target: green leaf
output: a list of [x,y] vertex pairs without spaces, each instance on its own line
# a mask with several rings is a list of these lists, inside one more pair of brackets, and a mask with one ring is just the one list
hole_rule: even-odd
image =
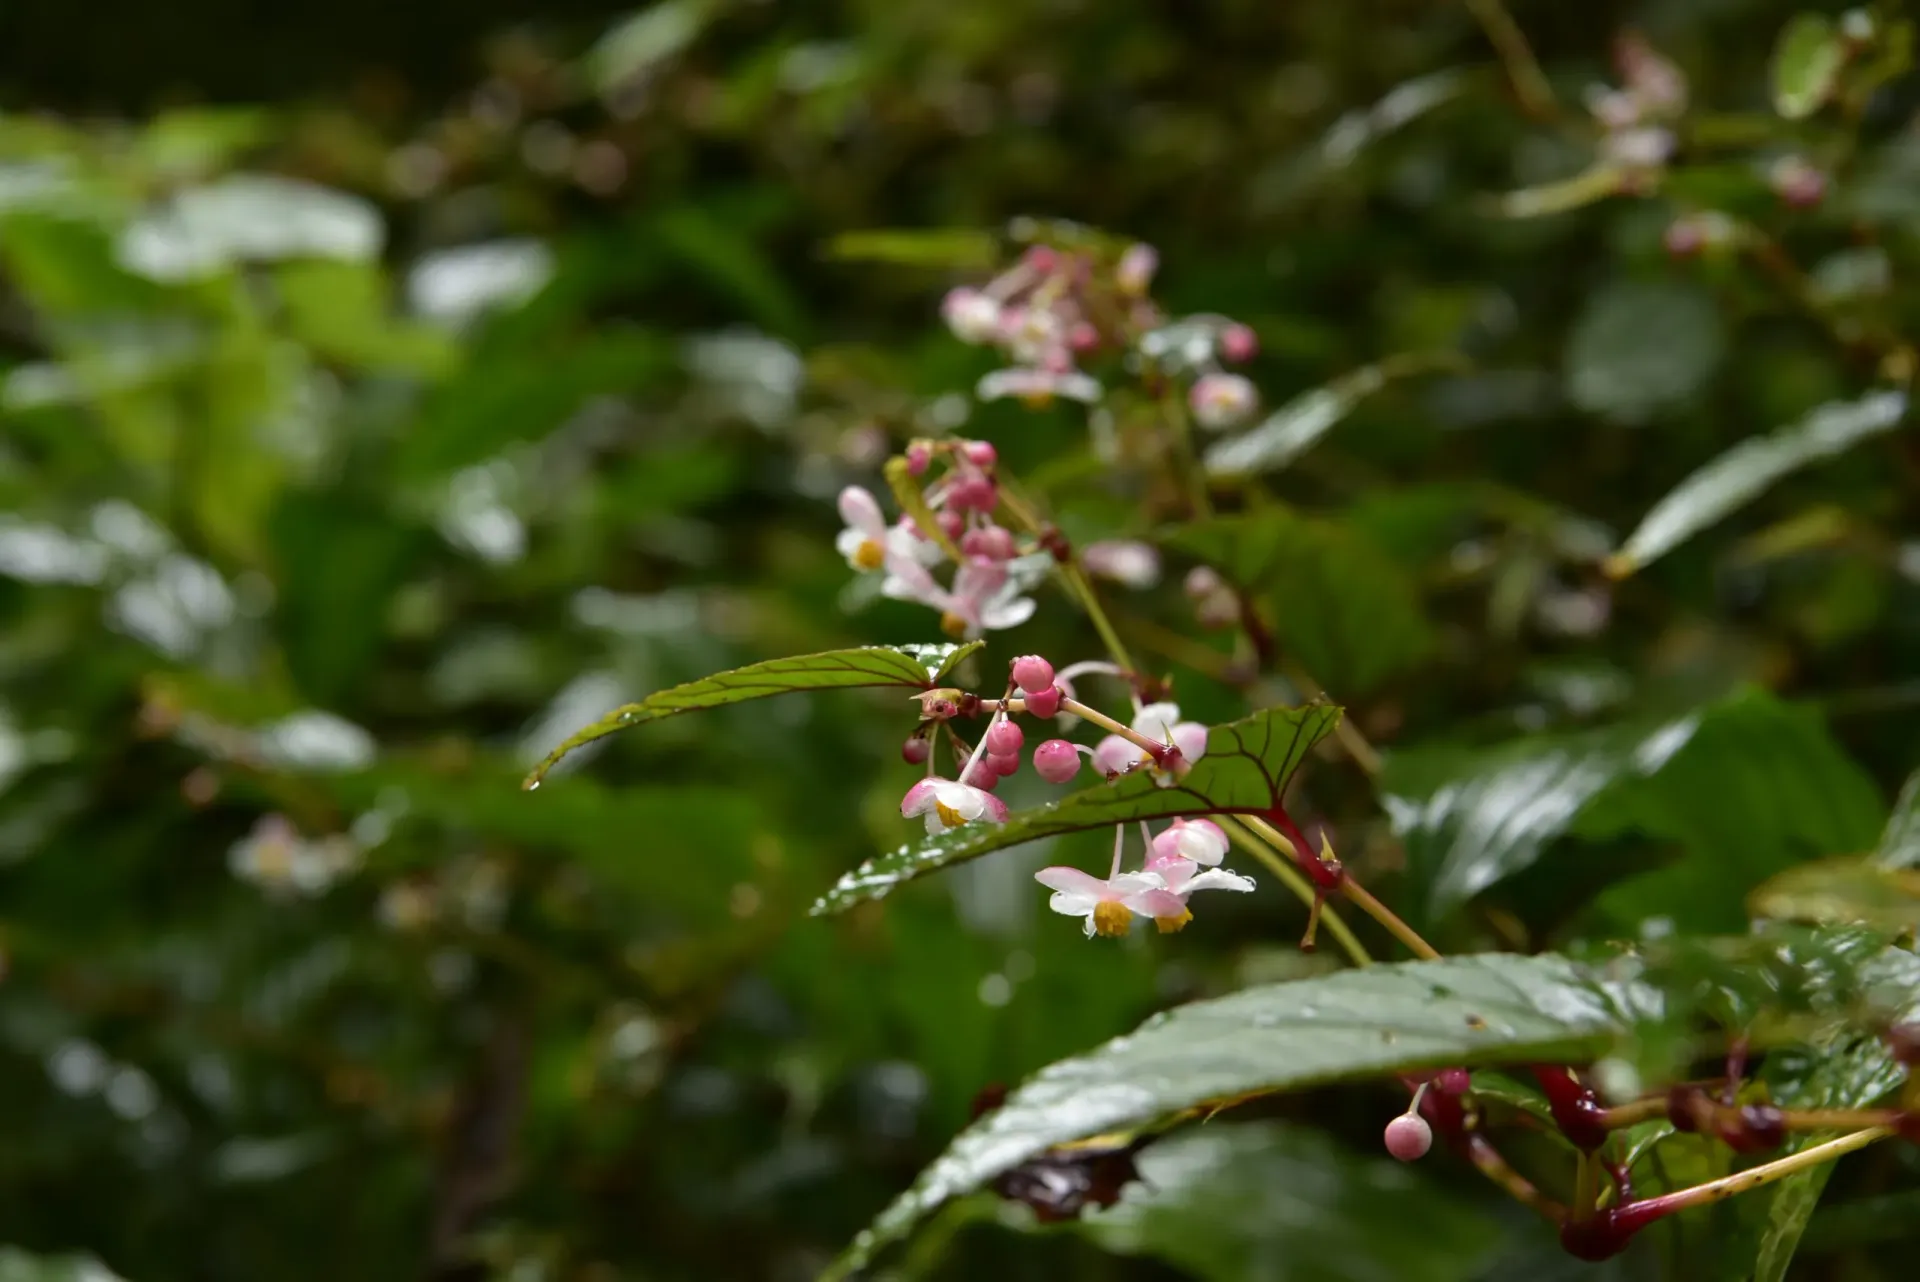
[[890,457],[883,467],[883,474],[896,500],[919,529],[940,546],[947,556],[957,564],[965,564],[965,559],[951,537],[940,523],[926,499],[918,479],[912,475],[908,461],[903,454]]
[[311,257],[348,261],[377,260],[385,240],[385,227],[375,206],[358,196],[301,181],[269,175],[232,174],[203,186],[185,189],[163,206],[125,228],[117,245],[119,261],[130,270],[149,279],[170,283],[204,278],[245,262],[268,262]]
[[0,1247],[0,1282],[120,1282],[119,1276],[91,1256],[67,1255],[35,1255],[16,1247]]
[[1920,770],[1908,777],[1899,794],[1882,835],[1875,859],[1885,867],[1903,869],[1920,867]]
[[1704,290],[1687,284],[1628,280],[1606,286],[1592,297],[1571,331],[1565,358],[1567,395],[1576,407],[1623,424],[1638,425],[1692,398],[1715,372],[1726,351],[1726,338],[1719,308]]
[[[1863,1039],[1849,1046],[1827,1046],[1811,1057],[1786,1055],[1784,1069],[1768,1064],[1774,1102],[1791,1109],[1860,1109],[1870,1107],[1898,1087],[1906,1074],[1877,1037]],[[1834,1168],[1830,1162],[1789,1177],[1765,1190],[1752,1205],[1742,1208],[1743,1218],[1760,1226],[1752,1282],[1784,1282],[1789,1264]],[[1788,1141],[1783,1156],[1829,1139],[1831,1135],[1800,1133]]]
[[1846,42],[1824,14],[1802,13],[1790,20],[1780,33],[1774,52],[1772,66],[1772,95],[1777,110],[1784,119],[1797,120],[1810,116],[1826,103],[1836,87],[1847,58]]
[[1329,384],[1298,395],[1247,432],[1209,447],[1202,458],[1207,473],[1218,476],[1243,475],[1277,470],[1289,464],[1355,409],[1360,401],[1385,387],[1388,377],[1385,366],[1377,365],[1360,368]]
[[766,661],[717,674],[654,694],[641,701],[622,706],[577,732],[549,753],[528,775],[523,786],[534,789],[560,760],[580,747],[624,729],[672,716],[775,695],[805,691],[899,685],[920,690],[933,688],[963,660],[985,644],[975,641],[960,645],[952,644],[860,647]]
[[1764,436],[1749,438],[1699,469],[1655,505],[1607,565],[1608,573],[1617,578],[1627,576],[1747,503],[1789,472],[1842,452],[1865,439],[1892,429],[1902,420],[1908,407],[1905,393],[1884,390],[1855,401],[1824,404],[1796,424]]
[[881,229],[846,232],[834,237],[825,248],[828,257],[840,260],[960,271],[988,270],[999,261],[1000,247],[993,234],[969,228],[934,228],[930,229]]
[[1146,1149],[1137,1160],[1142,1182],[1109,1211],[1072,1222],[1070,1228],[1114,1253],[1157,1257],[1195,1278],[1218,1282],[1455,1282],[1483,1264],[1498,1239],[1490,1218],[1463,1194],[1383,1155],[1365,1156],[1309,1127],[1272,1122],[1206,1125],[1169,1137]]
[[1332,731],[1342,713],[1336,706],[1317,704],[1299,708],[1270,709],[1211,729],[1206,753],[1177,784],[1161,787],[1148,770],[1135,771],[1044,806],[1011,815],[1004,824],[970,824],[866,862],[840,879],[811,909],[814,916],[838,912],[862,902],[882,898],[898,885],[953,865],[1040,838],[1134,821],[1219,812],[1264,813],[1280,803],[1292,775],[1314,745]]
[[639,10],[612,27],[586,54],[585,65],[595,87],[601,94],[610,94],[638,80],[658,65],[689,47],[709,21],[715,5],[709,0],[665,0]]
[[1641,986],[1601,981],[1563,958],[1490,954],[1374,967],[1266,986],[1174,1009],[1088,1054],[1052,1064],[1013,1093],[1004,1105],[967,1130],[827,1270],[822,1280],[846,1278],[948,1200],[1061,1143],[1141,1124],[1213,1102],[1443,1065],[1589,1061],[1604,1054],[1628,1025],[1658,1010],[1658,997]]
[[[1533,736],[1477,752],[1433,747],[1390,753],[1382,780],[1383,803],[1406,848],[1412,879],[1424,888],[1426,912],[1437,917],[1535,863],[1563,836],[1599,842],[1634,837],[1676,841],[1702,857],[1619,886],[1612,905],[1623,914],[1633,903],[1656,915],[1706,912],[1800,859],[1868,845],[1880,823],[1879,802],[1871,781],[1836,746],[1814,714],[1752,690],[1673,718],[1632,721],[1569,734]],[[1676,897],[1673,880],[1697,874],[1715,881],[1703,904]]]
[[1282,651],[1339,698],[1359,696],[1423,662],[1435,641],[1410,574],[1362,533],[1348,524],[1277,509],[1198,522],[1173,532],[1163,542],[1209,564],[1233,584],[1265,604]]

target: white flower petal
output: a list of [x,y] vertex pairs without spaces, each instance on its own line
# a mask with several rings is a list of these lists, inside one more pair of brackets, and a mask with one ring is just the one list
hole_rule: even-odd
[[1048,902],[1050,910],[1063,915],[1084,917],[1092,914],[1098,901],[1089,896],[1059,890],[1051,896]]
[[1248,892],[1255,890],[1255,884],[1251,878],[1224,869],[1216,868],[1197,874],[1179,890],[1182,895],[1201,890],[1218,889]]

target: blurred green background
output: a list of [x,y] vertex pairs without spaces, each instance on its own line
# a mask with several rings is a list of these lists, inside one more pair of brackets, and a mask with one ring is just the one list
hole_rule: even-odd
[[[1303,577],[1280,604],[1292,644],[1404,771],[1383,793],[1417,798],[1484,748],[1698,710],[1727,722],[1678,777],[1539,835],[1583,852],[1425,921],[1447,945],[1530,949],[1665,923],[1738,931],[1748,890],[1796,860],[1865,850],[1916,753],[1920,452],[1900,433],[1820,465],[1617,589],[1593,562],[1688,471],[1738,441],[1871,386],[1877,361],[1822,320],[1900,334],[1915,317],[1920,174],[1910,81],[1883,90],[1857,122],[1764,123],[1756,147],[1808,149],[1837,175],[1822,210],[1786,212],[1748,168],[1708,158],[1689,187],[1531,222],[1490,216],[1488,196],[1574,173],[1593,147],[1580,103],[1622,26],[1640,26],[1728,120],[1767,118],[1767,59],[1793,6],[1745,0],[1513,5],[1560,92],[1560,121],[1528,120],[1467,7],[1430,0],[1045,0],[453,4],[15,3],[0,10],[0,1217],[0,1276],[172,1279],[807,1279],[965,1123],[973,1094],[1115,1035],[1166,1004],[1319,965],[1292,950],[1301,914],[1269,891],[1174,936],[1096,947],[1046,910],[1031,869],[1094,855],[1099,839],[993,858],[832,921],[804,912],[841,871],[902,840],[899,701],[854,693],[748,704],[614,738],[530,795],[518,777],[566,733],[621,701],[737,663],[843,645],[937,640],[926,610],[850,596],[831,499],[912,435],[962,422],[1037,488],[1076,540],[1151,534],[1152,497],[1092,459],[1084,413],[966,402],[989,358],[939,327],[937,299],[967,271],[836,256],[841,233],[881,228],[1003,229],[1022,214],[1076,219],[1154,243],[1170,309],[1230,313],[1261,336],[1254,376],[1274,405],[1394,354],[1460,351],[1471,369],[1395,382],[1258,494],[1317,515],[1362,571]],[[1456,1168],[1394,1168],[1377,1154],[1385,1087],[1284,1103],[1187,1144],[1166,1196],[1079,1232],[945,1224],[894,1266],[921,1277],[1364,1280],[1655,1276],[1558,1262],[1543,1231],[1492,1207]],[[1236,684],[1193,657],[1232,649],[1195,625],[1173,556],[1161,586],[1111,596],[1191,711],[1211,721],[1301,694],[1278,673]],[[1365,777],[1322,762],[1312,808],[1384,890],[1417,914],[1431,883]],[[1675,213],[1704,201],[1765,224],[1829,292],[1812,315],[1737,255],[1676,264],[1661,243]],[[1093,655],[1093,636],[1058,595],[988,654]],[[1757,742],[1778,749],[1755,775],[1727,762]],[[1895,1277],[1856,1251],[1846,1278]]]

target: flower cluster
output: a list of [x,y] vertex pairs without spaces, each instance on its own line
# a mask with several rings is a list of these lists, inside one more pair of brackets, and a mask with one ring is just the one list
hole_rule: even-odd
[[1588,107],[1603,130],[1600,154],[1623,172],[1625,183],[1634,188],[1647,188],[1665,167],[1678,145],[1672,126],[1686,111],[1688,92],[1686,77],[1678,68],[1635,33],[1621,35],[1615,46],[1615,60],[1622,87],[1592,86],[1587,93]]
[[[1027,593],[1052,560],[1044,550],[1022,550],[1012,532],[994,520],[1001,501],[994,475],[996,452],[991,444],[977,440],[916,444],[908,453],[910,471],[924,477],[938,458],[946,464],[943,474],[924,489],[924,497],[939,529],[925,531],[907,514],[890,524],[873,494],[860,486],[848,486],[839,495],[838,508],[845,525],[835,546],[855,571],[882,573],[881,592],[892,598],[916,601],[940,612],[942,629],[955,638],[977,638],[985,631],[1014,627],[1030,618],[1036,606]],[[957,558],[949,584],[942,585],[932,571]]]
[[[1009,810],[993,793],[1001,780],[1019,772],[1026,735],[1011,717],[1017,713],[1044,719],[1091,720],[1111,730],[1093,749],[1058,737],[1042,741],[1031,752],[1034,771],[1049,783],[1067,784],[1079,773],[1084,755],[1109,779],[1144,768],[1161,784],[1168,784],[1207,751],[1207,727],[1183,717],[1176,703],[1135,701],[1132,725],[1123,725],[1077,700],[1074,679],[1095,675],[1130,677],[1115,665],[1091,661],[1056,670],[1045,658],[1028,654],[1011,662],[1008,697],[992,702],[955,691],[935,691],[923,696],[924,721],[902,746],[904,760],[925,767],[925,776],[908,788],[899,805],[903,818],[921,818],[930,837],[977,823],[1005,823]],[[1253,890],[1252,880],[1219,867],[1229,846],[1223,829],[1206,819],[1178,819],[1156,836],[1142,824],[1148,854],[1140,871],[1122,872],[1125,826],[1117,827],[1113,865],[1104,879],[1071,867],[1050,867],[1035,876],[1054,893],[1049,904],[1057,912],[1083,918],[1087,935],[1123,936],[1135,916],[1152,917],[1163,932],[1178,930],[1192,919],[1187,902],[1196,891],[1210,889]],[[965,703],[975,710],[991,709],[992,719],[977,744],[969,749],[949,724]],[[936,773],[935,740],[942,731],[953,738],[957,767],[952,778]]]
[[1139,872],[1122,872],[1126,827],[1116,827],[1113,864],[1104,880],[1077,868],[1062,866],[1046,867],[1035,874],[1036,880],[1053,892],[1048,905],[1056,913],[1083,918],[1086,936],[1126,936],[1135,917],[1151,918],[1163,933],[1181,930],[1193,918],[1187,904],[1193,893],[1211,888],[1248,892],[1255,888],[1252,879],[1219,867],[1228,848],[1228,839],[1219,826],[1206,819],[1176,819],[1168,828],[1148,840],[1146,862]]

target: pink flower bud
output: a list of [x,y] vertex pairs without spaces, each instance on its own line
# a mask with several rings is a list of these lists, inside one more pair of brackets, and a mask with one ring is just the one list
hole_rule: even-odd
[[1028,266],[1041,273],[1052,273],[1059,264],[1059,255],[1054,248],[1044,245],[1033,245],[1026,250],[1025,259]]
[[1102,340],[1099,330],[1090,323],[1082,321],[1076,323],[1070,328],[1068,336],[1068,346],[1072,352],[1082,355],[1090,354],[1099,348]]
[[1403,1162],[1411,1162],[1423,1156],[1429,1151],[1432,1141],[1432,1132],[1427,1122],[1416,1114],[1408,1113],[1395,1118],[1385,1129],[1385,1142],[1388,1152],[1395,1158]]
[[965,531],[965,519],[958,511],[941,511],[938,515],[938,520],[942,530],[951,539],[957,541]]
[[930,754],[931,748],[927,738],[916,735],[905,740],[901,749],[902,758],[907,763],[913,765],[925,764]]
[[1010,755],[1019,753],[1024,743],[1024,736],[1019,726],[1009,721],[1000,721],[991,726],[986,735],[988,753],[999,755]]
[[989,752],[983,760],[991,766],[998,777],[1008,777],[1018,772],[1022,760],[1017,752],[1010,754],[1002,754]]
[[1199,600],[1225,588],[1226,584],[1217,572],[1210,567],[1203,565],[1194,568],[1184,577],[1183,590],[1188,597]]
[[1063,694],[1056,686],[1037,691],[1028,691],[1025,695],[1025,709],[1029,714],[1042,719],[1050,719],[1058,713]]
[[1432,1079],[1433,1088],[1441,1094],[1449,1096],[1458,1096],[1463,1094],[1470,1088],[1471,1082],[1470,1072],[1463,1068],[1447,1068],[1436,1073]]
[[923,475],[930,465],[932,456],[931,448],[924,443],[914,443],[905,452],[908,473],[916,477]]
[[947,508],[960,512],[971,510],[990,513],[998,504],[997,486],[987,477],[962,477],[952,482],[946,493]]
[[976,466],[985,469],[992,468],[997,460],[997,449],[989,442],[976,440],[967,442],[964,447],[964,453],[967,460]]
[[1769,183],[1782,202],[1792,208],[1803,209],[1817,205],[1823,199],[1827,184],[1826,175],[1802,158],[1797,156],[1788,156],[1775,163],[1769,172]]
[[1036,772],[1049,783],[1062,784],[1073,779],[1080,769],[1080,754],[1072,743],[1063,739],[1052,739],[1043,742],[1034,749],[1033,764]]
[[1225,359],[1235,364],[1251,360],[1258,350],[1258,339],[1247,325],[1236,323],[1227,326],[1220,332],[1218,340],[1219,350]]
[[1016,685],[1029,696],[1049,690],[1054,682],[1054,669],[1050,662],[1040,656],[1031,654],[1017,657],[1011,662],[1011,676]]
[[994,791],[1000,780],[1000,774],[986,757],[983,757],[966,770],[961,781],[967,784],[988,792]]

